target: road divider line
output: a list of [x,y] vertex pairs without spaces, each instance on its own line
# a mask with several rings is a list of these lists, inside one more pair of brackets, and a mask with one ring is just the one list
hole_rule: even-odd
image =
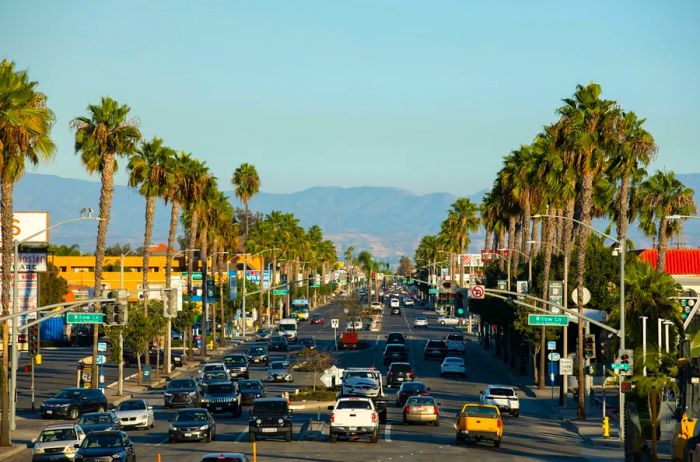
[[386,442],[392,442],[391,435],[391,424],[387,424],[385,427],[384,438]]
[[378,346],[378,344],[380,340],[381,335],[379,334],[378,334],[376,339],[375,346]]
[[169,437],[161,441],[154,445],[155,447],[160,446],[165,443],[169,441]]
[[241,442],[247,437],[248,433],[247,429],[243,430],[238,434],[238,435],[235,440],[235,442]]

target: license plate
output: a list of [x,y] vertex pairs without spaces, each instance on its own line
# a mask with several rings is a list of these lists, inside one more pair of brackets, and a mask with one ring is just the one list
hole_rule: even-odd
[[222,410],[222,408],[223,407],[219,406],[214,409],[218,411]]
[[264,433],[273,433],[277,431],[277,429],[275,428],[263,428],[262,431]]
[[192,433],[186,433],[185,432],[184,437],[191,437],[192,435]]
[[400,382],[404,380],[404,378],[400,377],[396,379]]
[[357,431],[357,427],[349,427],[349,430],[352,431]]
[[53,414],[53,411],[49,410],[48,411],[47,409],[46,414]]

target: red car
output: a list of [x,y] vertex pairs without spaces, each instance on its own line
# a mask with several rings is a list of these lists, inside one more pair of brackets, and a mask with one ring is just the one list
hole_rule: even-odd
[[325,324],[324,323],[324,321],[323,317],[317,314],[315,314],[311,316],[310,320],[310,324],[321,325]]

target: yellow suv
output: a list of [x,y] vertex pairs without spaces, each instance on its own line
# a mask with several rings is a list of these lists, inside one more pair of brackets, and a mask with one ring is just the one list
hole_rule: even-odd
[[474,403],[465,403],[460,412],[456,414],[457,420],[455,426],[456,436],[455,441],[457,445],[467,442],[478,442],[483,440],[492,441],[494,448],[500,447],[503,435],[503,424],[501,415],[498,407],[491,405],[486,405]]

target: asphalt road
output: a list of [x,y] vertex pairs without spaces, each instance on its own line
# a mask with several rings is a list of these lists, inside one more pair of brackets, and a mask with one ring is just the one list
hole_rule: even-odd
[[[452,329],[433,325],[437,317],[419,307],[406,307],[400,316],[390,316],[386,309],[381,332],[363,331],[360,337],[370,341],[371,349],[353,352],[338,352],[340,367],[361,366],[374,366],[385,372],[381,357],[385,335],[396,330],[408,334],[410,349],[418,380],[426,382],[431,388],[431,392],[441,403],[441,426],[402,425],[400,411],[392,402],[395,390],[387,390],[390,403],[388,421],[381,429],[380,441],[375,445],[362,440],[329,444],[327,434],[308,430],[310,421],[328,422],[327,410],[319,413],[298,412],[294,414],[294,439],[290,444],[280,440],[258,441],[257,446],[257,461],[385,461],[402,459],[426,461],[441,460],[534,460],[569,461],[585,460],[581,457],[581,438],[550,418],[546,405],[521,393],[521,416],[517,418],[504,417],[505,436],[502,445],[498,450],[486,445],[455,446],[453,424],[455,414],[463,402],[478,401],[479,392],[489,383],[508,383],[508,377],[498,364],[485,355],[476,344],[470,343],[465,356],[468,366],[468,378],[440,378],[438,360],[423,360],[422,349],[426,338],[440,338]],[[153,430],[128,432],[136,445],[137,457],[141,460],[155,460],[158,453],[163,461],[198,461],[202,454],[221,451],[242,452],[252,456],[252,444],[247,442],[247,412],[240,418],[217,415],[217,440],[210,443],[167,443],[168,418],[173,412],[162,408],[162,389],[142,394],[156,409],[156,426]],[[333,331],[330,327],[330,318],[344,319],[341,306],[334,304],[317,310],[327,319],[324,326],[302,325],[300,335],[313,335],[321,348],[333,348]],[[415,331],[411,328],[413,317],[427,313],[432,327]],[[267,386],[268,396],[291,390],[301,385],[295,384]],[[36,415],[28,415],[24,423],[39,429],[42,425],[55,422],[41,422]],[[12,460],[31,461],[31,452],[27,450]],[[263,368],[252,370],[251,378],[262,378]]]

